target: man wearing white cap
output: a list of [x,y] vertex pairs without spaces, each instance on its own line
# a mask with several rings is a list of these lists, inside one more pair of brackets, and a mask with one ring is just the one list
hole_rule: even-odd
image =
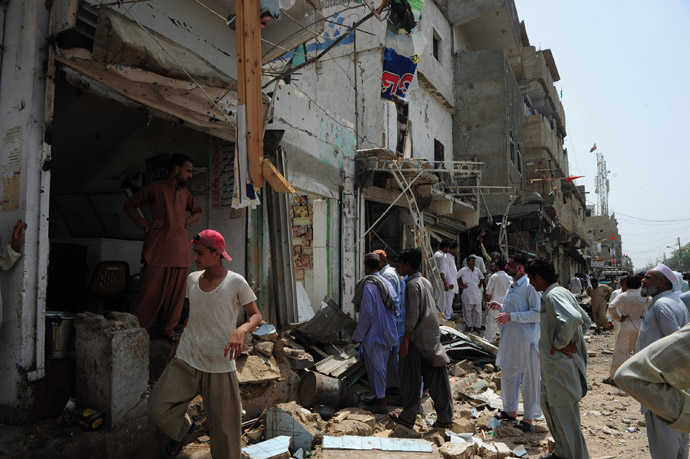
[[[641,292],[643,296],[652,296],[652,303],[642,322],[636,346],[637,353],[652,343],[681,329],[690,321],[690,314],[684,304],[673,292],[673,286],[677,279],[672,270],[662,263],[644,275]],[[641,407],[645,417],[650,454],[653,459],[680,458],[688,458],[689,435],[671,429],[644,406]]]

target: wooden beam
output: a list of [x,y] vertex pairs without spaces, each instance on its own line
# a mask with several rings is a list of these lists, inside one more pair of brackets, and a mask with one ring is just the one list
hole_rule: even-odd
[[[260,17],[260,2],[256,0],[235,0],[236,10],[237,61],[238,67],[238,105],[246,107],[246,140],[247,148],[249,173],[255,188],[263,188],[264,182],[262,169],[263,149],[263,113],[261,83],[261,40]],[[238,140],[245,134],[238,132]]]
[[291,185],[282,175],[267,157],[264,157],[262,164],[263,176],[270,186],[277,192],[290,194],[294,194],[295,190]]

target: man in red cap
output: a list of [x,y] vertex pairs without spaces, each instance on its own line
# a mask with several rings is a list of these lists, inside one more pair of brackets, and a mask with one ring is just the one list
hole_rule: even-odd
[[[202,210],[190,191],[185,187],[185,183],[192,177],[192,160],[183,154],[172,154],[169,163],[169,174],[166,178],[150,183],[137,192],[124,204],[123,209],[135,225],[146,232],[142,256],[144,265],[140,289],[132,312],[136,315],[142,328],[150,329],[160,311],[160,334],[176,342],[178,337],[173,328],[178,325],[183,308],[185,283],[190,263],[187,229],[201,218]],[[139,213],[138,208],[146,203],[150,205],[153,220],[149,222]]]
[[[166,448],[166,453],[170,456],[177,455],[184,445],[193,441],[200,433],[199,426],[192,422],[186,413],[189,402],[200,393],[203,397],[212,456],[239,458],[241,445],[241,402],[235,364],[235,360],[241,353],[246,334],[251,332],[260,324],[262,317],[255,302],[256,297],[243,276],[226,269],[221,260],[232,261],[225,249],[225,242],[221,233],[206,229],[193,238],[193,258],[199,270],[189,274],[187,284],[187,296],[190,302],[190,312],[187,326],[181,336],[175,359],[168,364],[152,391],[149,406],[154,423],[171,439]],[[236,328],[237,318],[243,309],[249,319],[242,325]]]

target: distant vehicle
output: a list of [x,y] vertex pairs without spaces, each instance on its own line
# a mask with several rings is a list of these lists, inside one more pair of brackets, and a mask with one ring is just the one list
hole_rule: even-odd
[[594,272],[600,283],[605,284],[614,284],[621,278],[633,274],[632,270],[630,268],[621,266],[605,266],[607,267],[600,268]]

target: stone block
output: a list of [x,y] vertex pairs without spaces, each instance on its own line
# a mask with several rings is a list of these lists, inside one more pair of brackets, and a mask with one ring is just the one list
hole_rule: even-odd
[[410,438],[417,439],[422,437],[422,434],[414,429],[409,428],[401,424],[396,424],[391,437],[396,438]]
[[310,354],[306,353],[299,354],[286,352],[284,356],[286,360],[290,363],[291,368],[294,370],[301,370],[309,368],[313,366],[314,362],[313,358]]
[[79,407],[97,409],[105,414],[104,425],[109,428],[121,426],[145,414],[149,375],[149,336],[145,329],[139,328],[137,317],[124,313],[109,316],[110,320],[99,314],[81,313],[76,317],[75,370],[77,401]]
[[238,381],[240,384],[255,383],[261,383],[261,384],[278,380],[281,375],[280,370],[276,362],[272,359],[267,359],[260,356],[250,355],[242,355],[236,359],[236,368]]
[[330,434],[333,436],[344,436],[348,435],[357,436],[371,436],[373,433],[373,428],[366,423],[352,419],[349,416],[348,419],[333,425]]
[[294,402],[278,404],[268,409],[265,422],[266,428],[266,438],[269,439],[281,436],[287,436],[292,438],[295,448],[301,448],[305,451],[311,451],[318,437],[318,432],[312,426],[308,417],[311,412],[301,407]]
[[279,436],[254,445],[242,448],[241,455],[241,459],[289,459],[291,456],[290,451],[290,447],[292,443],[292,439],[288,436]]
[[453,424],[452,431],[455,433],[468,433],[475,434],[475,423],[471,419],[463,418],[458,419],[454,419]]
[[376,420],[375,416],[368,414],[350,414],[347,418],[347,420],[353,420],[358,421],[364,423],[368,425],[373,429],[375,428],[376,424]]
[[468,443],[451,442],[447,442],[438,450],[444,459],[472,459],[473,455],[477,452],[476,444],[467,442]]
[[273,354],[274,347],[274,343],[267,341],[259,341],[254,344],[255,351],[265,356],[270,358]]
[[451,366],[449,370],[450,375],[456,377],[461,378],[466,376],[467,374],[467,370],[466,370],[457,364],[452,366]]
[[553,437],[548,437],[547,440],[547,451],[548,453],[552,453],[555,449],[556,446],[555,441]]
[[498,443],[494,443],[494,445],[497,451],[497,459],[505,459],[511,456],[512,456],[512,452],[510,448],[505,443],[501,442],[496,442]]
[[492,444],[488,443],[482,443],[478,449],[478,454],[483,459],[496,459],[497,453],[496,447]]

